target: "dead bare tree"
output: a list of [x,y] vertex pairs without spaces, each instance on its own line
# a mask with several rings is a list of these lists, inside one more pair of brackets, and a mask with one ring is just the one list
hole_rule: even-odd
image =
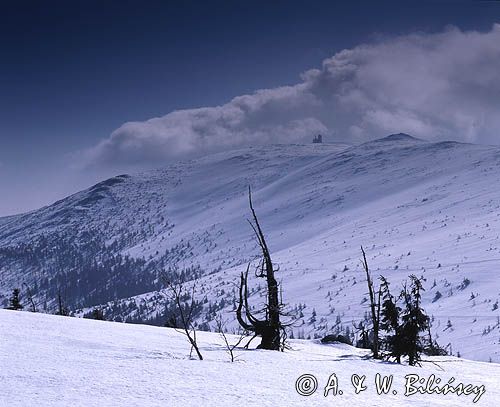
[[195,297],[196,281],[193,281],[191,293],[188,297],[187,301],[191,301],[186,303],[186,294],[188,294],[185,289],[182,280],[175,283],[169,280],[165,280],[167,287],[179,313],[180,321],[180,327],[174,329],[179,332],[183,333],[187,338],[191,345],[190,358],[194,349],[200,361],[204,359],[197,344],[196,331],[193,320],[194,316],[193,314],[196,307]]
[[[261,251],[261,258],[256,269],[256,277],[265,279],[267,287],[267,302],[264,309],[265,313],[265,318],[260,320],[251,313],[248,303],[248,275],[250,264],[249,264],[245,273],[241,273],[240,279],[239,296],[239,303],[236,312],[237,319],[242,328],[247,331],[254,333],[254,337],[261,336],[261,342],[258,348],[272,350],[284,350],[286,335],[285,326],[280,320],[282,305],[279,296],[279,290],[278,283],[275,277],[276,272],[264,234],[262,230],[252,203],[251,190],[249,186],[248,192],[250,209],[252,214],[252,220],[247,220],[252,228]],[[245,317],[243,319],[243,310]]]
[[230,342],[226,334],[226,321],[224,321],[221,314],[218,314],[215,319],[217,332],[218,332],[224,341],[226,349],[226,351],[230,357],[232,363],[238,357],[234,355],[234,351],[241,343],[246,336],[245,332],[241,333],[239,329],[237,340],[232,345]]
[[27,283],[26,284],[24,281],[23,286],[25,286],[28,297],[28,300],[30,304],[31,308],[31,312],[37,312],[36,304],[35,303],[30,288]]
[[370,274],[365,251],[361,245],[361,249],[363,257],[363,267],[365,271],[367,279],[367,282],[370,300],[370,306],[372,319],[373,331],[373,345],[372,343],[373,358],[380,359],[379,348],[379,338],[380,316],[380,307],[381,291],[379,286],[377,301],[375,298],[375,293],[373,281]]
[[58,293],[58,310],[56,314],[57,315],[65,316],[69,316],[69,312],[68,308],[64,306],[64,304],[61,293],[61,291],[59,288]]

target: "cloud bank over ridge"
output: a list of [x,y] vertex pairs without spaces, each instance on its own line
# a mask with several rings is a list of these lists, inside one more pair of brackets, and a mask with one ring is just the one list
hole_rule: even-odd
[[431,140],[452,140],[496,144],[500,143],[500,24],[495,24],[489,32],[465,32],[453,27],[439,33],[420,33],[383,39],[339,52],[324,61],[320,69],[312,69],[302,74],[300,83],[290,86],[259,90],[252,94],[239,96],[220,106],[174,111],[161,117],[142,122],[127,122],[117,129],[107,138],[83,153],[85,165],[94,167],[137,165],[169,161],[252,144],[308,142],[318,133],[324,134],[328,140],[360,142],[397,132],[403,132]]

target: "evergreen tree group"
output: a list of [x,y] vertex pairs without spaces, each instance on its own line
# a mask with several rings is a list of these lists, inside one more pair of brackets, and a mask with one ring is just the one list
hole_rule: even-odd
[[[418,278],[414,275],[410,275],[410,286],[405,283],[401,292],[397,299],[390,293],[389,284],[385,278],[381,277],[381,287],[383,298],[381,310],[381,327],[387,334],[383,341],[389,357],[394,357],[397,362],[401,364],[401,357],[407,356],[409,365],[414,365],[419,362],[421,353],[425,351],[426,347],[425,341],[422,337],[422,333],[428,331],[430,327],[430,320],[421,307],[421,293],[424,289],[422,285],[423,278]],[[398,306],[398,301],[402,301],[402,307]]]

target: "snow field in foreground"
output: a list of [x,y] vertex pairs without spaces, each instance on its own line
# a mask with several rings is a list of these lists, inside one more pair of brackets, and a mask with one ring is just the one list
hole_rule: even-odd
[[[189,344],[184,336],[172,329],[89,320],[23,312],[0,310],[0,406],[222,406],[330,406],[334,405],[403,406],[450,406],[463,405],[496,406],[500,397],[500,364],[479,362],[449,357],[425,358],[421,368],[364,359],[368,352],[345,345],[322,345],[314,341],[294,340],[290,341],[292,349],[283,353],[270,351],[236,349],[237,361],[231,364],[220,336],[216,333],[198,332],[198,339],[204,361],[189,358]],[[456,394],[417,394],[405,396],[405,376],[415,374],[426,380],[432,375],[441,379],[440,386],[455,378],[451,385],[471,384],[475,394],[457,396]],[[295,389],[297,379],[304,374],[313,374],[318,382],[318,388],[312,396],[300,396]],[[376,395],[375,378],[377,373],[386,376],[393,375],[393,384],[388,394]],[[332,390],[324,397],[324,388],[334,372],[338,381],[338,393],[335,397]],[[356,394],[350,378],[355,375],[367,377],[362,383],[367,389]],[[301,389],[308,391],[308,382],[301,382]],[[479,397],[480,386],[484,386],[485,392]],[[237,338],[229,335],[230,341]]]

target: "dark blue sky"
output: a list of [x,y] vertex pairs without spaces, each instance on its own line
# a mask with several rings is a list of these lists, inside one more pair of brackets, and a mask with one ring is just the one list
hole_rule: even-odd
[[18,1],[0,5],[0,215],[15,213],[40,206],[83,187],[108,174],[77,174],[68,169],[68,157],[76,151],[90,147],[127,121],[144,120],[179,109],[223,104],[233,97],[259,89],[297,83],[300,74],[307,69],[320,66],[322,60],[345,48],[349,48],[378,36],[406,34],[416,31],[435,32],[452,23],[462,29],[488,30],[500,17],[500,2],[460,1],[400,1],[395,2],[363,1],[324,2],[306,1],[223,2],[87,1]]

